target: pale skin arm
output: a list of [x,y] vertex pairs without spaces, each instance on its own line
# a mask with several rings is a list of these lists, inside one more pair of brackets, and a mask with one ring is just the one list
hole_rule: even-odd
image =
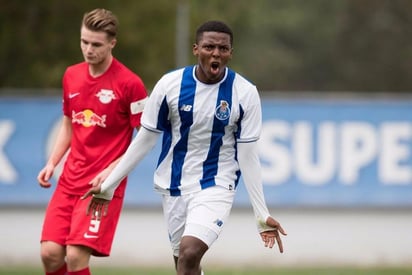
[[120,161],[122,156],[121,156],[110,164],[110,165],[97,174],[89,183],[92,186],[97,186],[101,184],[108,176],[114,168]]
[[72,131],[72,126],[70,117],[64,116],[62,122],[55,144],[52,152],[50,156],[48,161],[43,169],[38,173],[37,179],[41,187],[45,188],[49,188],[53,184],[51,184],[50,180],[53,175],[55,168],[61,160],[70,147]]

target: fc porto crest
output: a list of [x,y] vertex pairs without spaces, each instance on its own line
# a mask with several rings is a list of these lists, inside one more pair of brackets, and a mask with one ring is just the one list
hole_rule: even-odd
[[225,120],[229,118],[230,116],[230,108],[228,102],[224,100],[221,100],[219,106],[218,105],[215,111],[215,117],[220,120]]
[[115,100],[115,95],[113,91],[111,90],[105,89],[101,89],[96,95],[99,99],[101,103],[106,104],[110,103],[114,98]]

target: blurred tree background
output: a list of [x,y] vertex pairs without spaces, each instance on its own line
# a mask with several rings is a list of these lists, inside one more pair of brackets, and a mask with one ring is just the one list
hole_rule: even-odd
[[141,76],[150,91],[162,74],[183,64],[196,62],[191,53],[191,46],[194,40],[194,33],[198,25],[206,20],[217,19],[226,21],[234,31],[234,58],[229,65],[255,83],[262,92],[275,91],[282,93],[290,91],[359,92],[393,92],[410,93],[412,89],[412,78],[408,75],[412,70],[412,0],[303,0],[207,0],[92,0],[80,1],[58,0],[0,0],[0,96],[12,92],[18,94],[60,95],[61,78],[66,66],[82,61],[79,36],[80,26],[83,13],[97,7],[110,9],[119,16],[120,30],[114,55],[125,64]]

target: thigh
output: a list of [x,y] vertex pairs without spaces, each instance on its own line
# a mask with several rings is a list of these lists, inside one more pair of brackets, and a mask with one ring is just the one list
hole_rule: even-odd
[[57,187],[51,198],[47,207],[44,219],[41,236],[41,241],[52,241],[60,245],[65,246],[68,235],[69,235],[73,211],[75,200],[74,196],[69,195],[62,192]]
[[164,217],[167,227],[170,242],[173,252],[173,256],[178,256],[180,243],[185,228],[186,218],[186,202],[182,196],[174,196],[162,195],[162,202]]
[[123,198],[115,196],[110,202],[108,206],[107,214],[99,219],[90,215],[86,215],[86,211],[89,204],[90,198],[82,201],[79,196],[74,209],[71,229],[67,241],[67,245],[80,245],[88,247],[92,249],[92,254],[96,256],[109,256],[122,207],[123,203]]
[[220,186],[214,186],[205,189],[195,194],[188,204],[188,211],[185,229],[183,236],[192,236],[201,240],[209,247],[213,244],[220,234],[224,226],[228,219],[233,203],[235,192]]

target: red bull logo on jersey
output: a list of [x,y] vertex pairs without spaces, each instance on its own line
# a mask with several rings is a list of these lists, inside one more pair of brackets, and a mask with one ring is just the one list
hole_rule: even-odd
[[215,117],[220,120],[225,120],[229,118],[230,114],[230,110],[228,102],[224,100],[221,100],[219,106],[216,108],[215,113]]
[[96,97],[98,97],[101,103],[106,104],[110,103],[114,98],[115,100],[115,95],[113,91],[111,90],[105,89],[101,89],[96,95]]
[[77,123],[83,125],[84,127],[99,126],[105,128],[106,126],[105,121],[106,123],[106,115],[99,116],[91,110],[87,109],[79,112],[72,111],[72,123]]

